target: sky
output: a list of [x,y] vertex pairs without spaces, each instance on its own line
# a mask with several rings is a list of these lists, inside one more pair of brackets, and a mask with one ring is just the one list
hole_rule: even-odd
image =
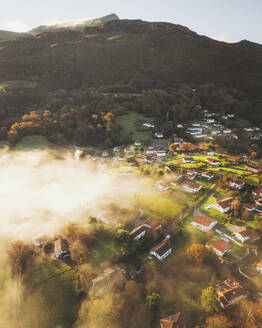
[[98,17],[112,13],[116,13],[121,19],[140,19],[148,21],[161,21],[184,25],[201,35],[206,35],[213,38],[229,42],[236,42],[245,39],[262,44],[262,0],[155,0],[91,0],[28,0],[24,1],[18,0],[10,0],[1,2],[0,21],[0,29],[23,32],[31,29],[40,25],[48,25],[62,21]]

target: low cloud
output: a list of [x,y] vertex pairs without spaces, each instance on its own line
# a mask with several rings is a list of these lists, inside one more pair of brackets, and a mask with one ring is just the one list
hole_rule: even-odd
[[1,23],[0,24],[0,30],[10,31],[17,32],[26,32],[30,30],[30,27],[22,21],[16,20],[13,20],[9,21],[5,21]]
[[234,43],[239,41],[237,41],[232,39],[230,36],[226,35],[216,35],[218,36],[213,36],[212,38],[218,41],[222,41],[228,43]]

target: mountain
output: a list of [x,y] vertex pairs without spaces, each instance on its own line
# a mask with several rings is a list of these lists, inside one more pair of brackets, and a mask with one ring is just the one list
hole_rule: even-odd
[[119,20],[119,17],[115,14],[111,14],[104,16],[100,17],[91,19],[78,20],[70,21],[66,21],[58,24],[52,25],[46,25],[40,26],[30,31],[31,34],[36,35],[45,32],[51,32],[69,30],[80,30],[88,26],[95,26],[106,23],[110,21],[117,20]]
[[10,40],[23,37],[28,37],[31,36],[27,33],[21,33],[8,31],[0,30],[0,41],[5,40]]
[[171,88],[178,84],[200,85],[209,83],[259,92],[262,92],[262,46],[248,41],[243,41],[231,44],[214,40],[196,33],[183,26],[167,23],[154,23],[137,20],[120,20],[116,19],[97,26],[87,27],[81,30],[67,30],[41,33],[31,38],[2,42],[2,49],[0,53],[0,81],[22,80],[37,83],[42,92],[49,90],[64,89],[77,89],[83,86],[90,87],[113,86],[128,86],[138,90],[145,88]]

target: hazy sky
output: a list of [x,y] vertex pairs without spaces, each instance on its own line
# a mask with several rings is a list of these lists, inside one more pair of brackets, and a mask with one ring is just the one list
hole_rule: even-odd
[[55,0],[11,0],[7,1],[2,1],[0,15],[0,29],[24,31],[40,25],[55,23],[60,21],[96,17],[115,12],[120,18],[139,19],[150,21],[165,21],[184,25],[197,32],[215,38],[228,41],[238,41],[243,39],[247,39],[255,42],[262,43],[262,0],[151,0]]

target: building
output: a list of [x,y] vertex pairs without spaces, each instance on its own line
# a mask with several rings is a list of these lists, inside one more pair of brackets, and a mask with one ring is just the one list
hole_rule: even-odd
[[246,183],[242,180],[238,179],[232,180],[234,179],[230,179],[229,182],[229,187],[236,189],[241,190],[245,184]]
[[197,175],[197,172],[193,171],[187,171],[186,175],[185,175],[187,179],[192,180],[194,180]]
[[146,151],[146,155],[153,155],[159,157],[165,157],[166,155],[166,150],[162,149],[159,147],[148,147]]
[[191,157],[184,157],[183,160],[184,163],[189,163],[193,164],[197,162]]
[[223,308],[225,308],[231,305],[235,304],[239,302],[243,299],[247,297],[248,295],[247,291],[240,285],[238,283],[238,285],[226,288],[222,288],[217,290],[217,294],[220,305]]
[[201,190],[202,186],[200,184],[191,182],[190,181],[186,181],[183,185],[183,189],[188,192],[193,193],[195,193]]
[[262,261],[261,261],[257,263],[256,266],[256,270],[260,273],[262,274]]
[[67,256],[69,256],[69,247],[67,241],[64,239],[59,239],[55,241],[54,250],[56,259],[57,258],[63,258]]
[[224,199],[216,202],[213,206],[213,208],[217,210],[222,213],[226,213],[227,212],[231,209],[231,205],[234,199],[233,197],[229,197],[229,198]]
[[259,187],[255,189],[252,191],[252,194],[256,197],[262,197],[262,187]]
[[261,172],[262,169],[259,167],[255,165],[249,164],[245,164],[245,168],[254,173],[258,173]]
[[213,166],[218,166],[220,164],[218,160],[211,158],[207,158],[206,160],[208,164],[212,165]]
[[154,137],[159,138],[163,138],[164,137],[163,133],[159,132],[156,132],[154,135]]
[[138,146],[137,147],[142,145],[140,141],[136,140],[138,141],[135,141],[134,146]]
[[201,173],[201,177],[205,178],[209,180],[212,180],[210,179],[214,178],[214,173],[209,171],[206,171]]
[[154,256],[159,260],[161,261],[171,254],[171,244],[169,240],[170,239],[164,239],[161,243],[157,245],[151,250],[150,254]]
[[154,128],[155,127],[153,123],[143,123],[142,126],[145,127],[150,128]]
[[231,132],[231,129],[227,129],[223,130],[224,135],[227,135],[231,134],[232,130]]
[[207,232],[211,230],[217,223],[217,221],[207,216],[195,216],[193,222],[192,220],[191,225],[198,229],[199,229],[204,232]]
[[148,229],[145,225],[141,225],[137,227],[132,230],[129,234],[130,237],[134,239],[138,240],[145,236],[146,233]]
[[232,231],[235,238],[239,240],[243,243],[249,240],[253,242],[254,242],[260,238],[259,234],[254,230],[249,227],[245,227],[247,226],[243,227],[239,227],[235,229]]
[[104,289],[108,288],[117,283],[121,283],[124,279],[124,277],[120,268],[116,266],[107,269],[100,275],[96,278],[92,280],[92,285],[95,290],[99,292],[100,292]]
[[160,327],[163,328],[186,328],[186,326],[183,320],[180,312],[177,313],[169,316],[160,320]]
[[232,247],[232,245],[224,240],[220,239],[221,240],[217,240],[212,246],[214,250],[217,255],[222,257],[223,256],[227,253],[231,251]]

